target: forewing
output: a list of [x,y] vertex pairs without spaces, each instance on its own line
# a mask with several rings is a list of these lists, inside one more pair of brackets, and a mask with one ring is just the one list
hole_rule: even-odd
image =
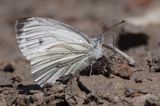
[[34,17],[30,18],[28,18],[22,19],[17,21],[16,25],[17,39],[20,49],[23,54],[31,63],[33,77],[37,83],[41,85],[46,82],[49,82],[54,83],[60,76],[65,75],[72,72],[75,68],[75,70],[80,68],[78,66],[77,68],[77,63],[83,60],[88,60],[88,53],[91,47],[89,39],[82,33],[73,28],[58,21],[46,18]]

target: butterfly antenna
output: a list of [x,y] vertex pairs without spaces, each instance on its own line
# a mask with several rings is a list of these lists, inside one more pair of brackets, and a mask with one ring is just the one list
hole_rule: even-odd
[[113,44],[114,56],[116,54],[115,45],[115,38],[113,34],[112,33],[113,40]]
[[[107,29],[104,25],[103,29],[104,29],[100,35],[99,34],[100,37],[105,33],[115,27],[125,22],[123,19],[121,22],[119,22],[108,28]],[[115,41],[114,43],[115,39],[113,34],[112,33],[113,41],[113,46],[112,50],[114,50],[114,55],[116,53],[115,46]],[[105,50],[107,49],[103,50],[103,52],[107,51]]]
[[117,23],[112,26],[108,28],[107,29],[104,25],[104,28],[102,29],[104,29],[100,35],[98,36],[101,36],[106,32],[119,25],[125,22],[123,19],[121,22]]

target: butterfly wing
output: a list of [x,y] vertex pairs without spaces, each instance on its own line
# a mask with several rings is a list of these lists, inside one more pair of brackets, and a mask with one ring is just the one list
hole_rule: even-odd
[[34,17],[30,17],[32,18],[27,18],[18,20],[16,23],[17,42],[22,53],[31,63],[32,73],[34,79],[39,85],[43,85],[46,82],[50,83],[54,83],[58,78],[64,75],[68,75],[69,73],[73,73],[77,70],[79,70],[84,67],[88,65],[88,61],[90,57],[88,53],[89,53],[90,48],[92,47],[88,38],[86,35],[78,31],[74,28],[58,21],[46,18]]

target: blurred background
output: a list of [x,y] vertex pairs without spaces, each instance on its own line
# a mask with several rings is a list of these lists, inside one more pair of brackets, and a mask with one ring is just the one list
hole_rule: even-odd
[[[56,103],[53,99],[56,98],[57,103],[58,106],[72,102],[75,100],[81,102],[86,106],[95,101],[97,105],[101,103],[104,106],[109,103],[113,105],[118,104],[115,106],[121,106],[127,103],[135,104],[134,106],[139,106],[139,102],[145,106],[155,105],[155,96],[160,98],[160,60],[160,0],[0,0],[0,106],[7,106],[23,104],[19,106],[29,106],[29,102],[33,104],[33,106],[37,103],[41,104],[42,102],[48,104],[50,102]],[[16,20],[27,17],[34,17],[34,16],[51,18],[75,27],[86,34],[90,37],[95,37],[102,32],[104,26],[108,28],[124,19],[126,22],[117,26],[105,33],[105,44],[113,43],[113,34],[115,39],[114,40],[115,46],[123,51],[134,59],[137,65],[136,67],[130,67],[126,64],[120,64],[118,59],[109,66],[109,70],[115,71],[111,77],[107,78],[101,75],[85,76],[81,76],[73,80],[73,88],[69,83],[68,88],[68,91],[61,86],[60,88],[55,86],[47,92],[38,89],[31,75],[31,67],[28,61],[24,58],[19,49],[16,41],[15,24]],[[72,91],[72,87],[74,93],[69,97],[68,96]],[[68,95],[65,98],[71,98],[64,100],[64,95]],[[146,98],[150,98],[149,102],[148,102]],[[62,99],[60,104],[58,105],[60,99]],[[57,92],[53,91],[57,88]],[[74,96],[80,99],[75,99]],[[147,102],[151,104],[144,104]],[[106,56],[108,56],[106,51]],[[102,96],[98,96],[102,94]]]
[[[20,52],[18,46],[16,42],[15,23],[17,19],[36,16],[52,18],[73,26],[92,37],[94,37],[102,32],[103,25],[109,27],[125,19],[126,23],[118,26],[109,31],[105,35],[105,43],[112,43],[113,40],[112,35],[115,35],[115,40],[116,46],[127,53],[132,57],[137,60],[143,60],[148,52],[158,51],[160,43],[159,31],[160,17],[160,0],[44,0],[15,0],[17,1],[11,0],[0,0],[0,59],[2,65],[7,64],[2,61],[18,61],[20,65],[16,66],[16,63],[12,64],[18,69],[17,73],[23,74],[27,76],[25,73],[21,73],[21,70],[30,70],[30,66],[25,66],[28,64]],[[23,62],[24,67],[18,67],[22,65]]]

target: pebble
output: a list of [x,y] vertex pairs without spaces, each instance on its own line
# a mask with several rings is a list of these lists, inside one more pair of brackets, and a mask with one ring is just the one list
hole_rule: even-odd
[[160,101],[156,100],[158,99],[152,98],[148,98],[145,102],[145,106],[160,106]]
[[126,79],[130,79],[130,78],[132,75],[133,70],[126,64],[121,64],[120,66],[115,69],[115,71],[113,71],[113,75],[114,74],[121,77],[122,78]]
[[3,71],[6,72],[14,72],[15,71],[14,67],[10,64],[8,64],[4,67]]
[[141,77],[136,77],[135,80],[136,83],[142,83],[143,82]]
[[3,96],[4,95],[0,95],[0,106],[7,106],[7,104]]
[[0,87],[13,87],[13,86],[10,80],[6,78],[0,78]]
[[135,89],[125,88],[124,95],[125,93],[126,97],[133,97],[140,96],[148,93],[145,91],[143,91]]
[[158,97],[152,94],[148,94],[140,96],[139,96],[132,98],[129,100],[128,99],[129,104],[130,102],[132,106],[159,106],[157,105],[149,105],[152,104],[157,104],[158,98]]
[[33,98],[35,98],[33,99],[37,101],[37,105],[40,104],[38,105],[42,104],[42,103],[44,99],[44,94],[41,92],[37,92],[39,93],[35,93]]

